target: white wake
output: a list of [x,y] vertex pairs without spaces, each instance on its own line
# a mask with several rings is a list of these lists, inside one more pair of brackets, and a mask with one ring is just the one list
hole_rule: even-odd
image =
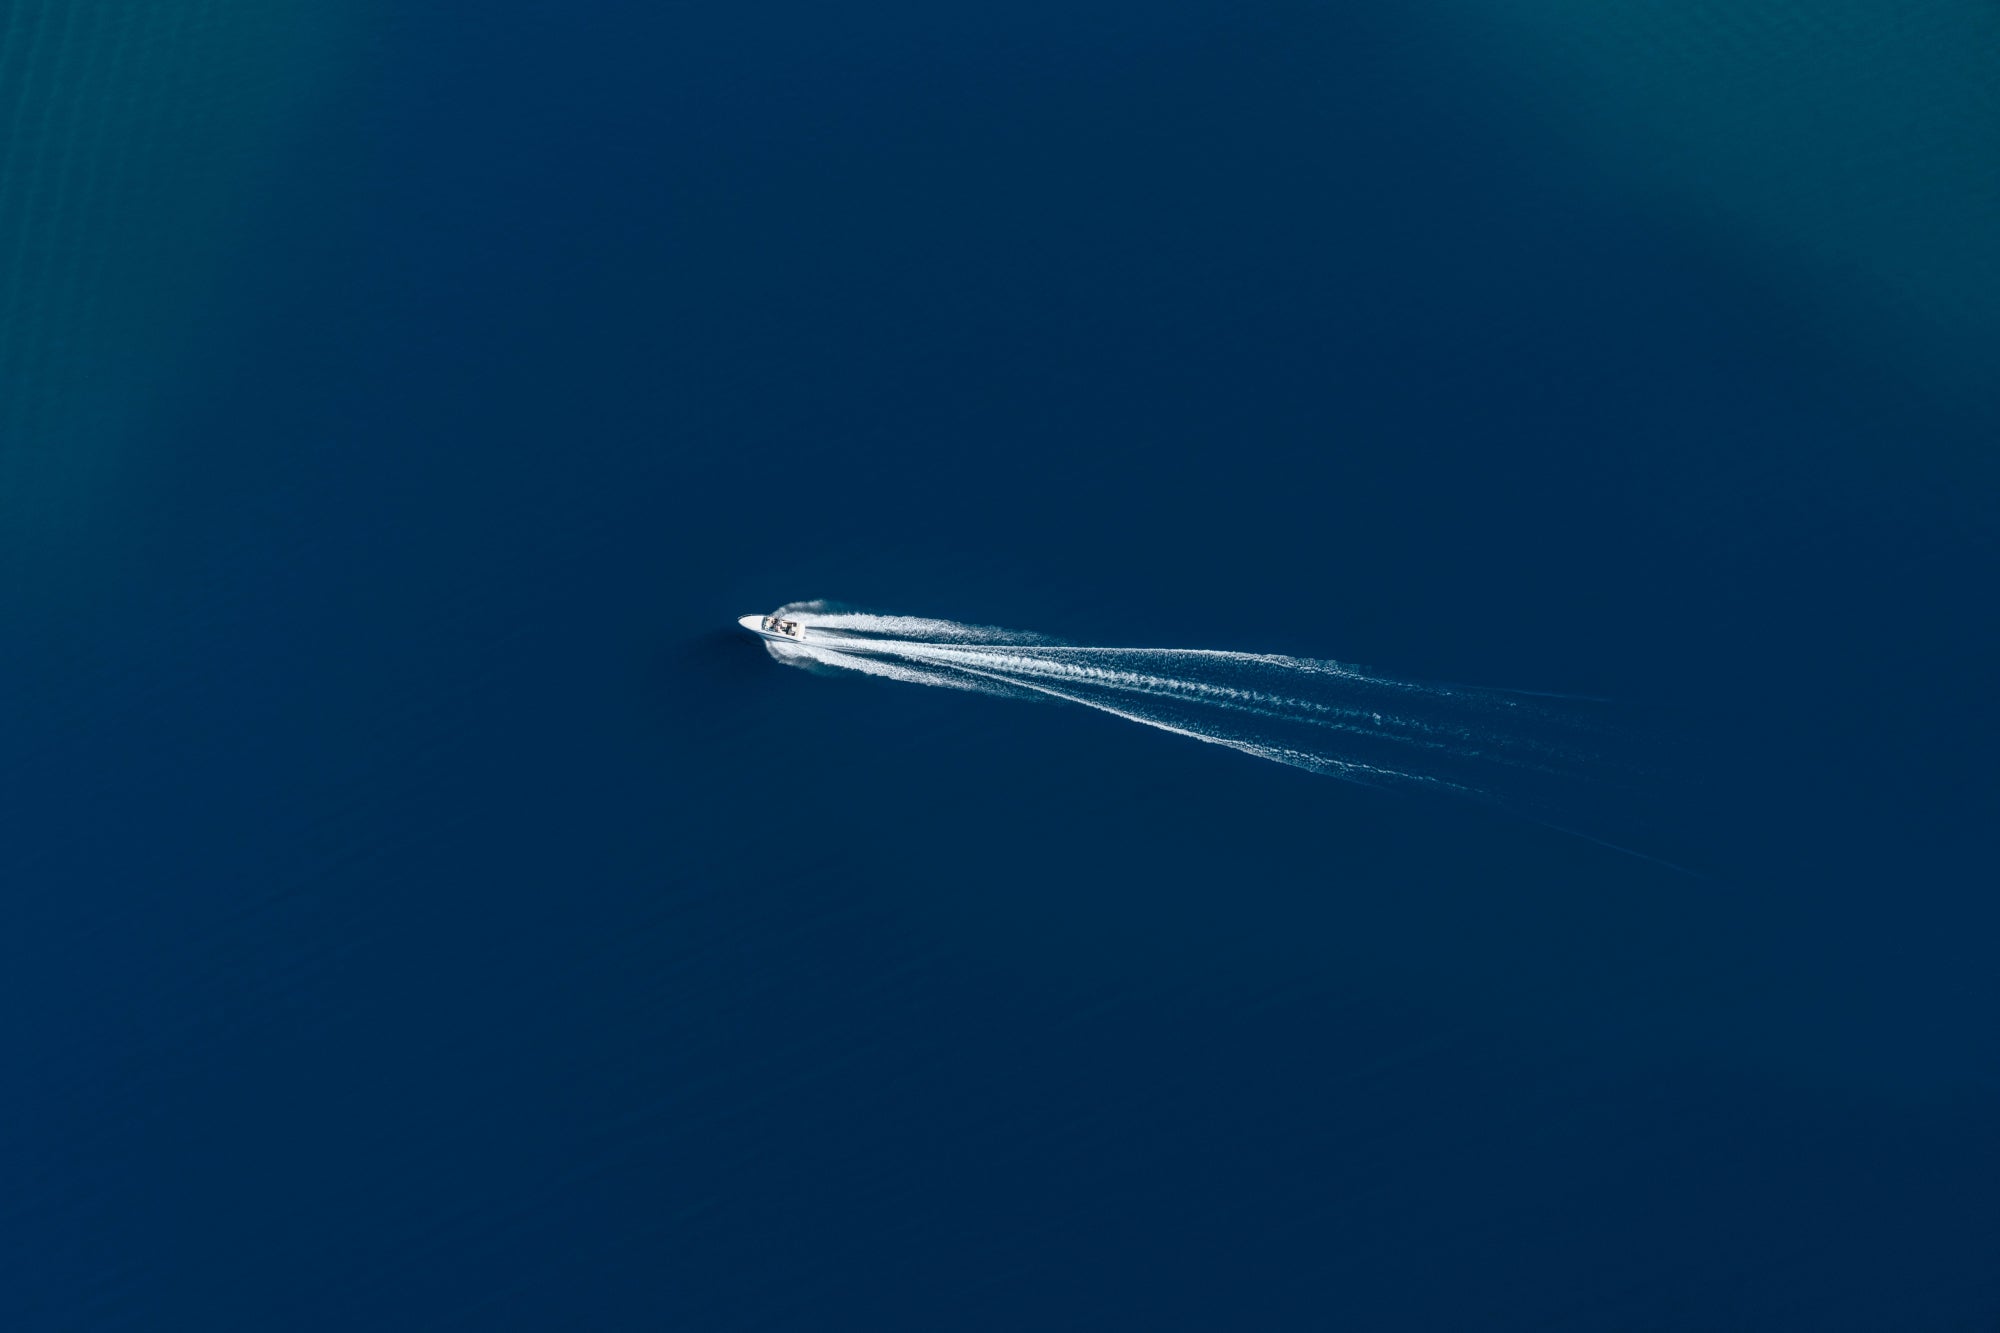
[[1081,646],[1019,631],[934,619],[865,613],[807,601],[774,613],[804,627],[799,643],[766,641],[771,656],[787,664],[1005,696],[1066,702],[1271,761],[1381,788],[1444,792],[1479,800],[1654,860],[1632,843],[1638,772],[1602,701],[1398,679],[1329,660],[1221,650]]

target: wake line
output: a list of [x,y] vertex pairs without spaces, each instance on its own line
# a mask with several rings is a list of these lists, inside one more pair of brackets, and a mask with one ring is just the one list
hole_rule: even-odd
[[[1207,743],[1222,745],[1261,757],[1316,771],[1330,771],[1344,773],[1374,773],[1384,776],[1404,777],[1409,775],[1391,774],[1362,765],[1335,761],[1330,769],[1318,757],[1277,747],[1256,745],[1226,737],[1206,734],[1119,709],[1099,701],[1090,700],[1045,687],[1032,686],[1053,697],[1090,706],[1123,718]],[[995,676],[990,678],[1000,680],[1005,678]]]
[[[1335,709],[1323,704],[1255,691],[1206,686],[1136,673],[1069,667],[1057,672],[1043,671],[1030,659],[996,660],[983,653],[964,659],[995,668],[984,672],[968,665],[963,668],[990,679],[1016,684],[1030,684],[1021,677],[1074,677],[1156,697],[1179,698],[1192,688],[1227,708],[1270,719],[1299,722],[1353,735],[1372,736],[1403,732],[1401,739],[1410,745],[1463,757],[1478,757],[1482,752],[1478,739],[1461,730],[1445,731],[1409,719],[1351,709]],[[1129,719],[1154,724],[1154,719],[1109,708],[1100,700],[1046,690],[1046,694],[1105,710]],[[1522,767],[1548,769],[1523,755],[1492,754],[1492,760]],[[1341,769],[1368,769],[1352,761],[1336,761]],[[1220,738],[1182,730],[1198,739],[1216,740]],[[1454,735],[1454,740],[1434,739],[1437,734]],[[1296,766],[1321,768],[1324,761]],[[905,645],[921,655],[927,650],[911,645]],[[1014,664],[1018,675],[1005,670]],[[1254,747],[1236,746],[1258,753]]]
[[[1371,722],[1378,728],[1393,726],[1416,732],[1470,738],[1464,728],[1443,728],[1420,721],[1357,707],[1339,707],[1252,689],[1240,689],[1142,673],[1077,665],[1022,656],[1004,658],[982,651],[968,653],[916,644],[900,644],[896,647],[917,656],[941,657],[951,661],[975,663],[1003,672],[1009,669],[1047,676],[1072,677],[1169,697],[1198,694],[1228,706],[1260,707],[1300,713],[1349,719],[1341,723],[1320,722],[1340,730],[1367,731],[1360,723]],[[1298,660],[1235,654],[1218,655],[1309,670],[1312,665]],[[1090,650],[1111,653],[1142,653],[1155,650],[1131,649]],[[1449,743],[1416,739],[1414,743],[1449,749]],[[1350,670],[1337,673],[1347,679],[1363,679]]]
[[1619,754],[1628,741],[1608,720],[1602,701],[1572,696],[1439,684],[1392,677],[1331,660],[1222,650],[1083,646],[1029,633],[939,619],[856,612],[811,602],[791,604],[773,615],[797,626],[797,638],[766,638],[771,656],[786,664],[1016,698],[1068,703],[1266,760],[1378,788],[1449,793],[1503,808],[1586,839],[1672,865],[1635,845],[1649,772]]

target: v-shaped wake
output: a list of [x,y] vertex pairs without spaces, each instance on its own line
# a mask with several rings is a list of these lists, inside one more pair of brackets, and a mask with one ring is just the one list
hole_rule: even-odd
[[1222,650],[1082,646],[1034,634],[945,620],[855,612],[810,602],[793,604],[767,617],[744,617],[744,626],[762,634],[772,656],[783,663],[983,693],[1070,703],[1268,760],[1377,787],[1446,792],[1501,806],[1525,816],[1654,859],[1630,843],[1643,774],[1615,754],[1623,745],[1601,701],[1402,680],[1328,660]]

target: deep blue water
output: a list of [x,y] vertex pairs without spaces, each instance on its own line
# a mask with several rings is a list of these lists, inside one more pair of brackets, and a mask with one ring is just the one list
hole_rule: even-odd
[[[202,114],[116,119],[37,110],[93,64],[90,30],[25,46],[55,8],[11,28],[14,280],[0,746],[0,1030],[6,1038],[0,1321],[6,1329],[235,1328],[1989,1330],[2000,1317],[2000,968],[1994,967],[1995,396],[1982,371],[2000,322],[1989,187],[1953,166],[1997,142],[1989,111],[1929,138],[1917,53],[1885,50],[1855,124],[1818,125],[1797,75],[1727,148],[1650,105],[1613,117],[1604,87],[1723,97],[1699,63],[1630,71],[1616,34],[1498,36],[1467,4],[1360,15],[1313,5],[513,5],[398,13],[329,1],[247,34]],[[1694,877],[1476,808],[1367,791],[1085,712],[783,670],[730,622],[808,596],[1066,636],[1334,657],[1420,677],[1606,695],[1678,741],[1703,783],[1662,787],[1656,817],[1703,849]],[[1776,24],[1749,37],[1774,70],[1870,68],[1869,38]],[[1540,39],[1598,79],[1571,84],[1530,57]],[[207,49],[252,11],[210,0]]]

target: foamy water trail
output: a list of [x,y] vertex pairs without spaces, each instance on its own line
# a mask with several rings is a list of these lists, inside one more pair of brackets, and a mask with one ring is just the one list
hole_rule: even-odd
[[1005,696],[1076,704],[1143,725],[1291,766],[1381,788],[1449,793],[1488,803],[1651,859],[1655,852],[1633,843],[1643,819],[1644,770],[1624,756],[1629,749],[1602,701],[1399,679],[1329,660],[1223,650],[1083,646],[1024,632],[939,619],[866,613],[808,601],[775,613],[804,627],[799,643],[766,641],[773,658],[790,665]]

